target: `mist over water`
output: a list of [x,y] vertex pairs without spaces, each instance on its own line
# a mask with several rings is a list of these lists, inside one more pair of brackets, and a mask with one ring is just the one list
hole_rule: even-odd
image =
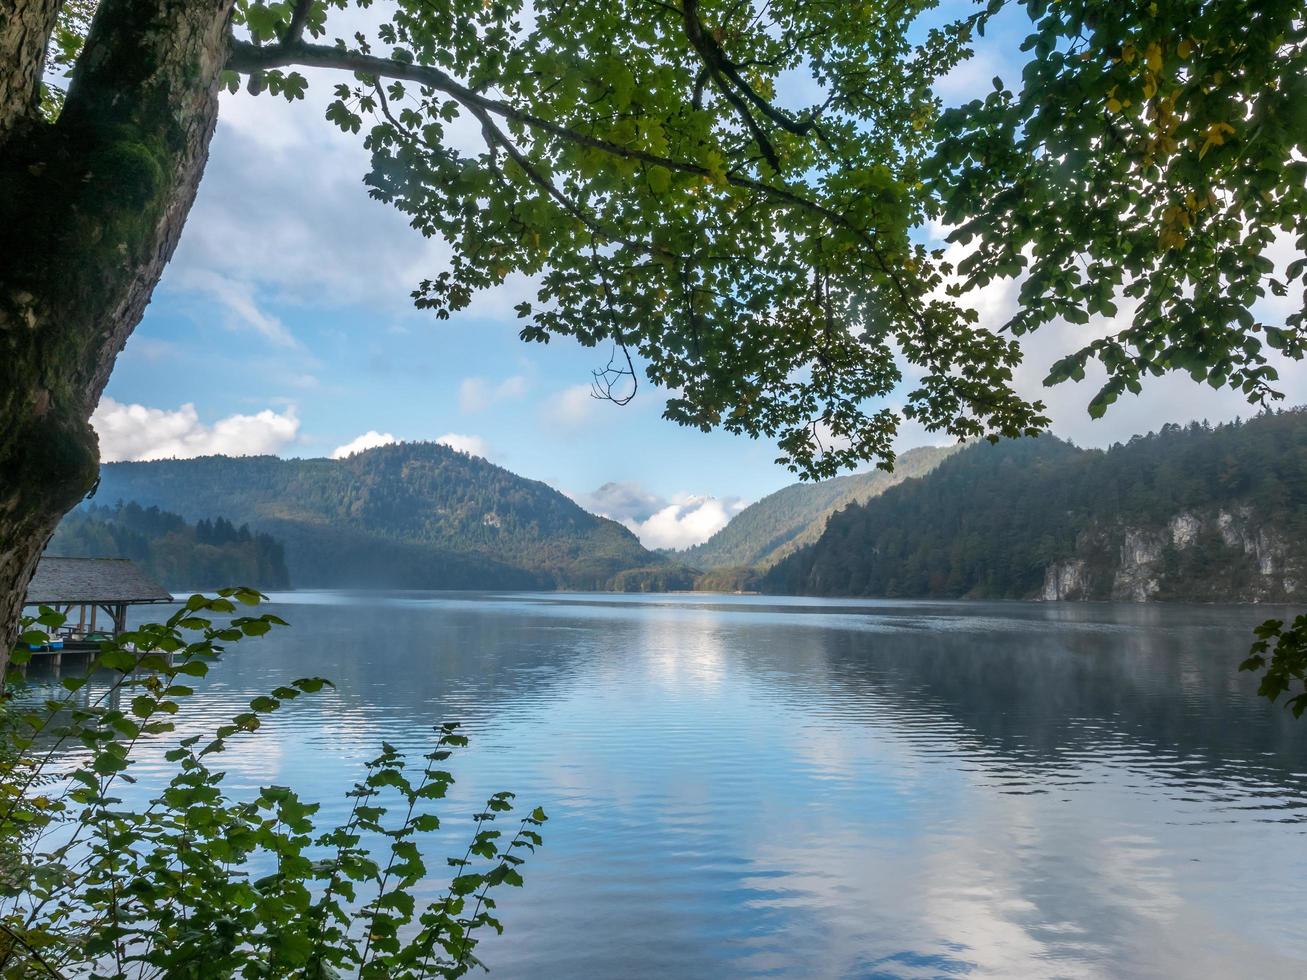
[[[233,648],[184,709],[186,730],[208,731],[278,684],[307,674],[331,677],[337,689],[289,705],[226,755],[233,789],[280,782],[323,804],[320,827],[345,818],[346,791],[384,739],[419,756],[436,722],[461,721],[473,742],[450,762],[458,781],[433,846],[438,855],[461,853],[478,802],[501,788],[549,811],[545,847],[525,866],[526,888],[499,895],[507,932],[478,949],[496,977],[1301,977],[1307,971],[1307,723],[1255,696],[1255,679],[1236,671],[1253,626],[1274,609],[1068,604],[880,602],[748,597],[316,592],[278,595],[270,608],[293,626]],[[140,792],[161,771],[146,758]]]

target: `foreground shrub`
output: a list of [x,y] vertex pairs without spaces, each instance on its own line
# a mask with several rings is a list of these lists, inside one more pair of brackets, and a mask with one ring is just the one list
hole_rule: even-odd
[[[210,733],[183,738],[164,754],[172,774],[143,807],[133,808],[116,796],[145,748],[176,732],[194,678],[205,676],[225,645],[287,625],[273,614],[237,615],[238,605],[255,606],[263,597],[249,589],[227,589],[212,597],[194,595],[164,623],[141,626],[102,646],[83,675],[62,680],[62,696],[42,701],[25,696],[23,683],[14,677],[0,709],[0,977],[193,978],[337,977],[404,978],[461,976],[475,965],[479,931],[501,929],[492,892],[501,885],[521,886],[524,855],[540,844],[541,809],[520,820],[510,838],[491,824],[512,810],[512,793],[495,793],[476,816],[472,840],[461,855],[448,859],[450,879],[433,900],[417,901],[432,879],[418,840],[441,826],[429,808],[454,782],[444,763],[466,740],[452,723],[436,727],[431,750],[416,761],[386,743],[346,794],[352,805],[344,824],[324,830],[314,822],[319,807],[284,786],[262,787],[251,799],[231,799],[216,761],[232,739],[255,735],[267,715],[330,684],[322,678],[302,678],[251,701],[245,711]],[[14,660],[19,667],[63,616],[44,608],[27,624]]]

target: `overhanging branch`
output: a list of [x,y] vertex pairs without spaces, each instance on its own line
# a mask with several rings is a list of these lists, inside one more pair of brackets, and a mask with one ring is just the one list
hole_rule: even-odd
[[[672,171],[713,179],[718,176],[703,165],[626,146],[554,122],[468,87],[438,67],[399,61],[325,45],[301,42],[260,47],[234,38],[226,67],[243,74],[287,66],[316,67],[352,72],[370,78],[389,78],[412,82],[443,93],[465,107],[474,117],[488,114],[521,124],[531,130],[617,157],[659,166]],[[880,247],[875,231],[861,227],[839,212],[790,189],[728,171],[724,180],[731,186],[758,192],[780,205],[822,218],[833,226],[850,232],[867,247],[881,273],[885,276],[910,317],[916,320],[924,338],[930,336],[920,312],[917,297],[909,290]]]

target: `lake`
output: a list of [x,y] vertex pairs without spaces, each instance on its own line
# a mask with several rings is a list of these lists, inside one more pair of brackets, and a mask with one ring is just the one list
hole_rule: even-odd
[[1266,609],[1088,604],[881,602],[726,596],[315,592],[277,595],[271,608],[293,627],[233,648],[186,711],[215,725],[275,685],[306,674],[332,677],[337,689],[292,704],[227,756],[235,787],[283,782],[324,803],[323,826],[345,815],[344,791],[385,739],[416,754],[427,748],[432,723],[460,720],[473,741],[450,764],[458,780],[437,848],[459,854],[477,802],[500,788],[549,811],[545,847],[525,866],[526,888],[500,894],[506,933],[477,949],[497,977],[1301,977],[1307,975],[1307,724],[1255,696],[1255,680],[1235,669]]

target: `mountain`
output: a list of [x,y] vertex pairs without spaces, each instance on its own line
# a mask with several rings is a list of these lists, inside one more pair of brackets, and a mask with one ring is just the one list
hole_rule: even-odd
[[374,448],[339,460],[209,456],[195,459],[112,463],[102,466],[99,500],[127,500],[176,512],[191,520],[216,513],[282,540],[292,581],[298,587],[487,588],[604,588],[620,570],[660,565],[666,560],[645,550],[631,532],[615,522],[589,514],[565,496],[542,483],[525,479],[487,461],[436,443],[405,443]]
[[927,473],[959,448],[959,446],[915,448],[899,455],[892,474],[881,470],[851,474],[813,483],[796,483],[761,499],[743,510],[724,527],[705,542],[675,554],[678,560],[705,570],[747,566],[769,567],[797,549],[818,539],[831,515],[853,503],[861,503],[876,497],[892,486]]
[[1307,598],[1307,411],[1299,409],[1214,428],[1205,425],[1173,426],[1104,451],[1080,449],[1050,436],[966,447],[923,478],[892,488],[877,498],[834,515],[818,540],[774,566],[761,584],[769,592],[861,596],[1231,601],[1295,601]]
[[115,507],[88,505],[68,514],[57,528],[45,551],[49,555],[69,557],[127,557],[139,563],[152,577],[175,591],[241,585],[270,590],[289,588],[289,579],[282,544],[265,533],[251,532],[247,525],[236,527],[224,518],[202,519],[193,525],[177,514],[154,507],[144,508],[134,502],[120,503]]

